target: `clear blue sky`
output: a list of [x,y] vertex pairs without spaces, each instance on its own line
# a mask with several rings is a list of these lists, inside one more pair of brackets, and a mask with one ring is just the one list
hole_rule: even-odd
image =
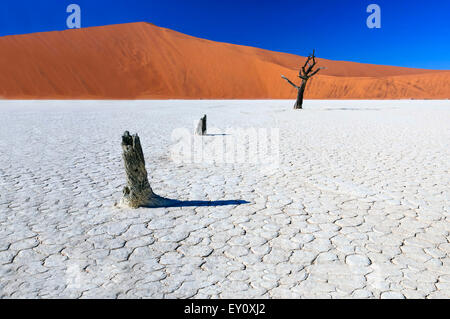
[[[240,0],[107,0],[2,0],[0,6],[0,36],[66,29],[66,7],[72,3],[80,4],[82,11],[82,27],[143,21],[149,22],[194,36],[219,41],[258,47],[271,50],[306,55],[314,48],[319,56],[325,58],[379,64],[440,69],[450,69],[450,0],[444,0]],[[366,11],[367,6],[374,3],[381,7],[381,29],[368,29],[365,21],[369,15]]]

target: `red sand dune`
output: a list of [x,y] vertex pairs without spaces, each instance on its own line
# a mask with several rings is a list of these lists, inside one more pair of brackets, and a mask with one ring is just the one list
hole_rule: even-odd
[[[164,98],[195,99],[199,98],[230,99],[295,98],[295,91],[279,76],[283,74],[295,80],[299,65],[304,62],[304,58],[294,55],[200,39],[146,23],[133,23],[92,28],[0,37],[0,97],[11,99],[150,99]],[[450,72],[374,65],[319,59],[319,64],[328,68],[311,80],[306,92],[306,98],[329,99],[379,99],[422,98],[441,99],[450,97]]]

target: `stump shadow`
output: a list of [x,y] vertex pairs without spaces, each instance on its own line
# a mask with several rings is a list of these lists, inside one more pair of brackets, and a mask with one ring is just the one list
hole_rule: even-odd
[[379,111],[388,110],[399,109],[399,107],[394,107],[376,108],[358,108],[346,107],[343,107],[339,108],[326,108],[322,110],[327,111]]
[[246,204],[250,204],[250,202],[245,200],[222,200],[212,201],[194,200],[190,201],[176,200],[165,198],[159,197],[158,200],[154,201],[153,204],[144,206],[142,207],[149,208],[159,208],[182,207],[206,207],[229,206],[234,206]]
[[243,200],[226,200],[210,201],[206,201],[194,200],[192,201],[175,201],[175,202],[172,207],[198,207],[196,206],[203,207],[223,206],[236,205],[249,204],[250,202]]
[[229,136],[232,134],[204,134],[206,135],[202,135],[205,136]]
[[377,108],[352,108],[348,107],[350,108],[329,108],[323,109],[326,111],[381,111],[381,109]]

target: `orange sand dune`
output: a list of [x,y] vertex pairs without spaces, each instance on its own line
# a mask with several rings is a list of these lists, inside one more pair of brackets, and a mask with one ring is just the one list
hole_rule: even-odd
[[[197,99],[201,98],[228,99],[295,98],[295,91],[280,78],[281,73],[295,80],[299,64],[303,63],[304,57],[200,39],[145,23],[133,23],[64,31],[0,37],[0,96],[9,99],[149,99],[164,98]],[[327,99],[383,99],[418,98],[442,99],[450,97],[450,72],[374,65],[320,59],[320,65],[328,68],[312,80],[306,92],[306,98]]]

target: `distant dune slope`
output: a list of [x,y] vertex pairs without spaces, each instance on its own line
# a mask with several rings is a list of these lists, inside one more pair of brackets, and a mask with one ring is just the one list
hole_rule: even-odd
[[[64,31],[0,37],[0,97],[12,99],[135,99],[139,98],[238,99],[295,98],[295,91],[280,78],[281,73],[295,80],[299,64],[303,63],[304,57],[200,39],[146,23],[133,23]],[[380,99],[425,98],[441,99],[450,97],[450,72],[384,66],[319,59],[319,64],[328,68],[311,81],[306,93],[306,98],[327,99]]]

